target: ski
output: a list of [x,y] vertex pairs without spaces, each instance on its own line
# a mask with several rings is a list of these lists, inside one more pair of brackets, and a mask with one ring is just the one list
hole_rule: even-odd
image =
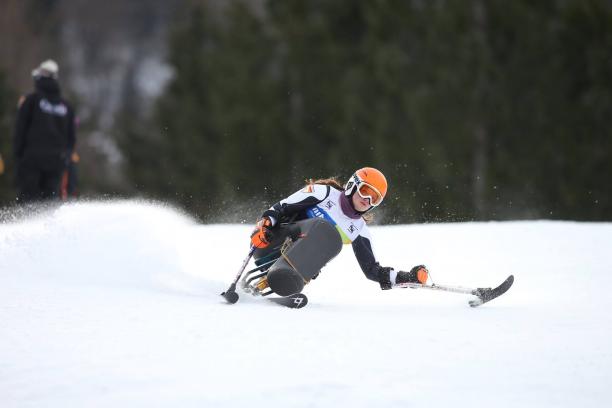
[[430,285],[417,283],[403,283],[394,285],[394,287],[420,289],[425,289],[467,294],[476,296],[476,299],[470,300],[468,304],[472,307],[477,307],[498,297],[507,292],[514,282],[514,276],[510,275],[502,284],[495,288],[476,288],[476,289],[435,284],[436,283]]
[[308,302],[308,298],[302,293],[295,294],[285,297],[265,298],[274,303],[287,307],[297,309],[302,308],[306,306]]
[[476,289],[476,294],[477,298],[469,301],[469,305],[472,307],[476,307],[488,302],[500,296],[509,290],[509,289],[513,284],[514,280],[514,276],[510,275],[504,282],[497,287],[492,289],[490,288],[480,288]]

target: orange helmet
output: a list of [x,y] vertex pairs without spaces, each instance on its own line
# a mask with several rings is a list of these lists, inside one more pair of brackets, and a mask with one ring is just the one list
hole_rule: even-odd
[[369,199],[370,203],[373,207],[380,205],[384,198],[387,192],[387,182],[383,173],[376,169],[371,167],[365,167],[356,171],[349,179],[345,186],[345,195],[351,196],[356,190],[361,197]]

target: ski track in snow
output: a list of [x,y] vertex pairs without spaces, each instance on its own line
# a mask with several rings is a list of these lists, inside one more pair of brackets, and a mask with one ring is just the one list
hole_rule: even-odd
[[5,407],[337,407],[469,407],[491,405],[498,407],[604,407],[612,403],[608,388],[612,381],[612,324],[609,290],[612,283],[612,224],[540,221],[440,224],[372,227],[374,249],[381,263],[405,270],[418,263],[427,264],[436,283],[472,287],[497,285],[512,273],[517,280],[508,293],[476,309],[468,307],[470,296],[410,289],[383,290],[364,278],[349,246],[324,269],[320,277],[304,288],[310,302],[305,309],[291,310],[242,294],[239,303],[228,306],[218,294],[229,285],[248,250],[249,225],[200,225],[173,209],[145,202],[72,203],[27,219],[0,224],[0,406]]

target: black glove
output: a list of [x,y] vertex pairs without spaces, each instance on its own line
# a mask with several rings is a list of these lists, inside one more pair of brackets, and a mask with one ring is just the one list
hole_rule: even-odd
[[393,285],[390,278],[390,273],[393,268],[389,267],[379,267],[378,272],[378,280],[382,290],[387,290],[392,289]]
[[428,271],[424,265],[419,265],[414,267],[408,272],[402,271],[398,271],[396,279],[396,283],[400,284],[401,283],[413,283],[426,284],[428,277]]

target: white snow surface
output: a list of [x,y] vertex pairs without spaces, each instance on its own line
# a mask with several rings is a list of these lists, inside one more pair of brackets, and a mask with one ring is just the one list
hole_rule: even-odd
[[0,406],[5,407],[582,407],[612,407],[612,299],[612,224],[540,221],[372,226],[374,248],[381,264],[403,269],[422,263],[427,265],[435,283],[472,287],[498,286],[509,274],[515,274],[515,284],[505,295],[476,309],[468,307],[468,295],[411,289],[382,290],[363,275],[349,246],[303,291],[310,297],[308,307],[294,311],[242,293],[238,304],[228,306],[218,294],[230,284],[247,252],[251,225],[201,225],[174,209],[150,203],[125,201],[77,203],[63,206],[32,218],[0,224]]

